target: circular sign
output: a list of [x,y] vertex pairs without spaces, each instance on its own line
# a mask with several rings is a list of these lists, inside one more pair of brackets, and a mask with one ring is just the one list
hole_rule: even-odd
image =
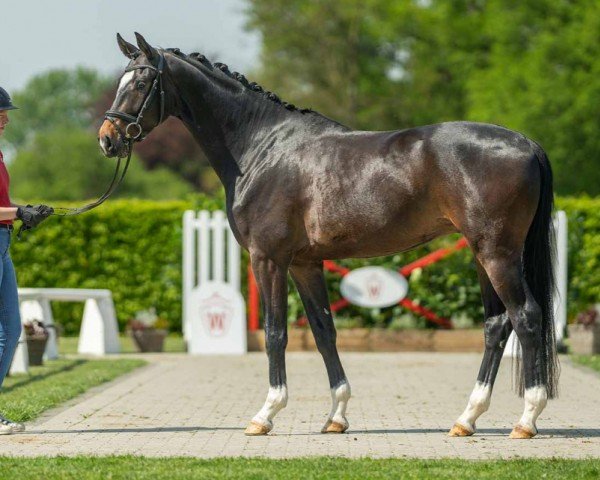
[[352,271],[342,278],[341,287],[340,287],[343,297],[350,302],[361,307],[374,308],[381,308],[391,306],[396,304],[406,296],[408,292],[408,283],[405,277],[395,271],[381,267],[375,266],[370,266],[357,269]]

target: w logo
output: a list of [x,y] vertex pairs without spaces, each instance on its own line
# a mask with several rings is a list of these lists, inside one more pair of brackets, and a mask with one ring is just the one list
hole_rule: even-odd
[[203,325],[207,333],[211,336],[216,337],[220,337],[226,334],[229,329],[232,320],[233,312],[229,302],[217,293],[214,294],[202,302],[200,306],[200,313]]
[[220,336],[223,332],[226,318],[225,312],[210,312],[207,314],[209,323],[209,329],[211,333],[216,336]]
[[376,275],[372,275],[367,281],[367,291],[369,298],[373,300],[378,299],[381,293],[382,286],[382,282],[380,277]]

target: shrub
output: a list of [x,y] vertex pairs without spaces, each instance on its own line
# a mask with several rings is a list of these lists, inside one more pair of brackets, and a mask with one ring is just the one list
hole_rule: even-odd
[[[181,250],[182,214],[187,208],[216,210],[223,207],[223,197],[211,198],[197,195],[181,201],[160,202],[136,200],[115,200],[83,215],[50,219],[39,228],[24,234],[22,241],[14,241],[11,252],[16,265],[19,285],[30,287],[106,288],[112,290],[121,329],[137,311],[155,307],[158,315],[168,320],[170,331],[179,331],[181,327]],[[410,298],[445,317],[460,315],[463,323],[470,320],[481,322],[483,315],[476,272],[469,249],[464,249],[431,266],[413,273],[410,279]],[[600,199],[580,198],[561,198],[557,202],[558,207],[567,211],[569,222],[569,311],[571,315],[600,299]],[[339,325],[368,326],[390,326],[401,329],[403,325],[424,325],[421,319],[411,319],[401,307],[372,310],[349,306],[336,316]],[[357,268],[366,262],[396,269],[438,248],[452,244],[459,237],[455,235],[440,239],[406,253],[369,260],[346,260],[339,262],[350,268]],[[83,305],[57,303],[54,308],[57,321],[63,325],[67,334],[78,333]],[[290,281],[289,318],[292,322],[304,314],[300,300]],[[340,298],[338,276],[327,274],[330,299],[334,301]],[[242,294],[247,295],[246,270],[249,256],[244,251],[242,261]],[[396,320],[403,314],[402,323]]]

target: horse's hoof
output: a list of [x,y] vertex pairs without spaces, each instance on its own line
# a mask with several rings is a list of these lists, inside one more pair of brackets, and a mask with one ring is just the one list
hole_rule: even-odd
[[470,436],[474,434],[474,431],[468,429],[462,425],[457,423],[455,423],[451,429],[448,434],[448,436],[453,437],[463,437]]
[[522,426],[518,425],[516,425],[512,431],[509,436],[509,438],[514,439],[530,439],[534,437],[537,433],[536,431],[535,433],[528,429]]
[[344,424],[330,420],[327,420],[326,424],[324,426],[321,431],[321,433],[343,433],[349,428],[348,423]]
[[259,436],[268,434],[272,428],[254,421],[251,421],[247,428],[246,428],[244,432],[246,436]]

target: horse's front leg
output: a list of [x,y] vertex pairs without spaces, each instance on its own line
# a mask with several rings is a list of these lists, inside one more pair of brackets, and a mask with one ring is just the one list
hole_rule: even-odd
[[308,264],[292,265],[290,269],[291,274],[300,294],[319,351],[323,357],[328,374],[332,398],[332,408],[327,421],[322,429],[322,433],[342,433],[347,430],[349,425],[345,416],[347,405],[351,393],[349,385],[336,348],[336,332],[331,312],[323,269],[322,262]]
[[269,364],[269,378],[270,386],[266,401],[261,409],[253,418],[245,431],[245,435],[265,435],[273,429],[273,419],[278,412],[286,406],[288,397],[286,381],[285,354],[287,343],[287,266],[283,266],[264,255],[251,251],[251,261],[254,274],[259,288],[264,316],[264,322],[266,345]]

